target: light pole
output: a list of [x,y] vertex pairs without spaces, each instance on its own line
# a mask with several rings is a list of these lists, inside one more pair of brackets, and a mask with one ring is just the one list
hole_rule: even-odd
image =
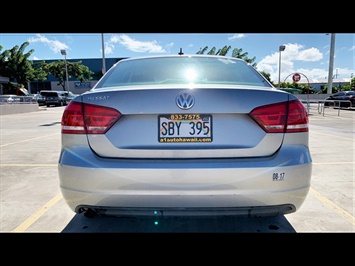
[[105,52],[104,48],[105,50],[104,41],[104,36],[102,32],[101,36],[102,42],[102,59],[103,61],[102,74],[105,74],[106,70],[105,57]]
[[278,83],[278,87],[280,90],[280,83],[281,67],[281,52],[285,50],[286,47],[284,45],[280,45],[282,46],[279,46],[279,68]]
[[66,86],[68,93],[69,91],[69,87],[68,72],[67,66],[66,55],[66,50],[61,50],[61,54],[64,55],[65,62],[66,76]]
[[329,68],[328,79],[328,83],[327,94],[331,94],[332,92],[332,85],[333,75],[334,57],[335,39],[335,33],[331,33],[331,38],[330,51]]

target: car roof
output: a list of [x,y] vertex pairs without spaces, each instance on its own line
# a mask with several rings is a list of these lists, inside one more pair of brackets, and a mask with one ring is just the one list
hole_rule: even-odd
[[340,94],[345,95],[354,95],[355,93],[355,91],[339,91],[334,93],[331,95],[336,95]]

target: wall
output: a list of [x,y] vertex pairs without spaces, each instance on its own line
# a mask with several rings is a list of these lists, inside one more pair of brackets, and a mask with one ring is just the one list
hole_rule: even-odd
[[35,112],[40,110],[38,104],[36,103],[29,103],[27,104],[6,104],[0,105],[0,115],[6,115],[11,114],[22,113]]

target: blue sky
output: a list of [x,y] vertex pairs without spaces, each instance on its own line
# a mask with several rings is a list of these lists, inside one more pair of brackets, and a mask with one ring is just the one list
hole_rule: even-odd
[[[104,41],[105,53],[105,58],[116,58],[166,54],[177,54],[181,47],[185,54],[195,54],[202,48],[208,45],[208,51],[214,47],[218,49],[231,45],[230,52],[226,55],[231,55],[233,48],[242,49],[242,52],[247,52],[249,58],[256,57],[257,69],[271,74],[271,80],[277,83],[279,70],[279,45],[286,45],[285,49],[281,54],[281,81],[287,81],[292,82],[292,76],[287,78],[290,74],[298,72],[310,80],[317,79],[323,80],[328,79],[330,52],[331,35],[324,33],[222,33],[142,33],[54,33],[23,33],[0,33],[0,44],[3,48],[0,52],[20,45],[27,41],[30,43],[25,52],[33,49],[34,51],[29,59],[33,60],[64,59],[60,52],[64,48],[67,52],[67,59],[103,58],[102,45]],[[355,33],[336,33],[335,38],[334,61],[333,78],[349,78],[355,76]]]

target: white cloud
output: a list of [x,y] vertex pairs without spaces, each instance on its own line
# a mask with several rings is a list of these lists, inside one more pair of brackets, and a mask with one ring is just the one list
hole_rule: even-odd
[[232,36],[228,37],[228,40],[240,39],[245,37],[245,34],[233,34]]
[[[114,49],[114,45],[112,43],[106,42],[105,43],[105,54],[113,54]],[[100,50],[101,52],[103,51],[101,50]]]
[[135,40],[127,35],[123,34],[124,35],[112,35],[109,40],[107,44],[112,45],[117,44],[122,46],[129,50],[134,52],[151,53],[163,53],[167,52],[156,42],[158,41],[146,41],[144,42]]
[[41,35],[42,34],[36,34],[36,37],[32,37],[28,39],[28,42],[32,43],[36,43],[37,42],[42,43],[50,48],[53,52],[58,53],[61,51],[59,50],[68,50],[69,48],[66,44],[61,42],[57,40],[51,40],[46,37]]
[[[295,69],[294,65],[295,61],[308,62],[317,62],[323,59],[323,55],[317,48],[313,48],[304,49],[304,46],[299,44],[293,44],[289,43],[284,45],[286,46],[285,50],[281,52],[281,67],[280,80],[282,83],[286,77],[291,73],[305,71],[313,76],[324,78],[324,73],[328,71],[320,69],[313,69],[309,70],[303,69]],[[278,83],[279,71],[280,52],[278,51],[274,53],[265,57],[257,64],[257,68],[259,71],[263,71],[270,74],[270,78],[274,83]],[[303,74],[307,75],[306,73]]]
[[[312,62],[321,60],[322,58],[323,60],[323,55],[318,49],[314,48],[312,48],[302,51],[297,51],[296,53],[296,57],[295,55],[294,60],[305,61],[312,61]],[[292,61],[292,58],[291,59]]]
[[166,49],[170,52],[170,49],[174,46],[174,42],[172,42],[166,45]]

